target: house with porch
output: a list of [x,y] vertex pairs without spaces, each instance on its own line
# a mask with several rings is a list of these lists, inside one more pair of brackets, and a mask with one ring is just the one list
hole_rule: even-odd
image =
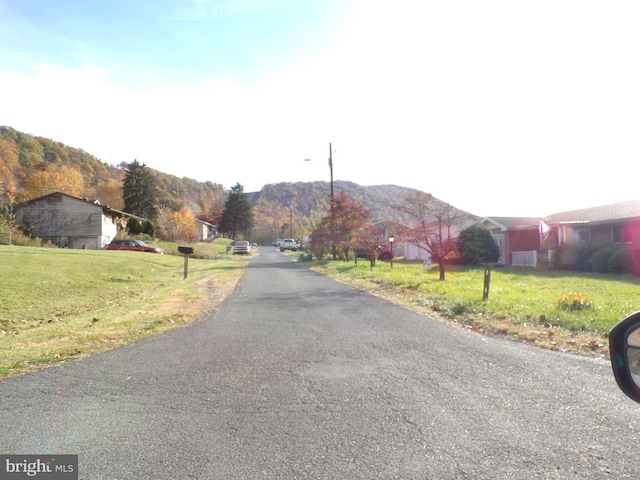
[[541,219],[536,217],[487,217],[482,220],[481,224],[490,231],[499,248],[499,264],[507,266],[528,266],[533,267],[538,266],[538,256],[540,252],[540,236],[539,232]]
[[611,244],[640,244],[640,200],[634,200],[625,202],[550,215],[543,220],[551,227],[550,238],[558,245],[568,244],[575,245],[590,244],[597,247],[605,246]]
[[121,228],[126,228],[126,224],[129,218],[137,218],[144,221],[142,218],[113,209],[107,205],[101,205],[99,201],[79,198],[59,192],[55,192],[17,205],[15,209],[16,223],[24,228],[31,236],[40,238],[44,241],[48,241],[63,248],[86,249],[102,249],[113,239]]
[[640,200],[630,201],[558,213],[541,218],[521,217],[487,217],[480,222],[489,230],[499,246],[501,262],[506,266],[522,266],[533,267],[550,264],[554,253],[561,246],[575,246],[588,245],[598,248],[613,244],[633,244],[640,245]]

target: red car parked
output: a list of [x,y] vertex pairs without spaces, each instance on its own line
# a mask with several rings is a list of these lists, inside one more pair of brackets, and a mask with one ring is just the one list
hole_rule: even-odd
[[164,250],[162,248],[149,245],[144,242],[140,240],[127,239],[125,240],[114,240],[107,246],[107,250],[120,250],[137,251],[155,253],[160,254],[164,254]]

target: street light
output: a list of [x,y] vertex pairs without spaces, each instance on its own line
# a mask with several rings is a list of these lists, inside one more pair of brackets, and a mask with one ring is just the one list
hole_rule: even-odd
[[393,247],[394,237],[392,236],[389,237],[390,247],[390,264],[391,270],[393,267]]

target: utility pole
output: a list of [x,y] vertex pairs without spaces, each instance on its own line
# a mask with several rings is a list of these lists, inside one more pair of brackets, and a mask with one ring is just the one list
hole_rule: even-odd
[[331,142],[329,147],[330,151],[329,163],[330,173],[330,197],[332,201],[334,197],[333,171],[332,152],[332,146]]
[[[330,178],[330,212],[332,228],[334,227],[334,194],[333,171],[332,150],[332,146],[331,142],[329,146],[330,154],[329,158]],[[334,244],[332,240],[332,252],[333,260],[336,260],[337,254],[335,243]]]
[[[333,170],[332,149],[332,145],[330,142],[329,146],[329,150],[330,154],[328,162],[330,170],[330,213],[332,225],[333,225],[333,220],[334,216],[333,209],[334,191]],[[337,256],[335,244],[334,245],[332,241],[332,247],[333,259],[335,260]],[[311,159],[305,159],[305,161],[311,161]]]
[[[328,163],[330,170],[330,199],[334,199],[334,194],[333,175],[333,171],[332,150],[332,145],[330,142],[329,146],[330,154],[329,158]],[[304,161],[312,161],[312,159],[304,159]]]
[[293,213],[292,205],[289,205],[290,213],[290,238],[294,238],[293,235],[293,216],[292,211]]

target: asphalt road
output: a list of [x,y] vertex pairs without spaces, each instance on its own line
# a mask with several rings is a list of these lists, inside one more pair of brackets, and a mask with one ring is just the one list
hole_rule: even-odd
[[114,351],[9,380],[0,383],[0,454],[79,454],[80,479],[200,479],[563,479],[638,478],[640,474],[640,408],[617,390],[607,361],[541,350],[522,344],[462,331],[325,278],[267,246],[251,262],[237,290],[212,317]]

